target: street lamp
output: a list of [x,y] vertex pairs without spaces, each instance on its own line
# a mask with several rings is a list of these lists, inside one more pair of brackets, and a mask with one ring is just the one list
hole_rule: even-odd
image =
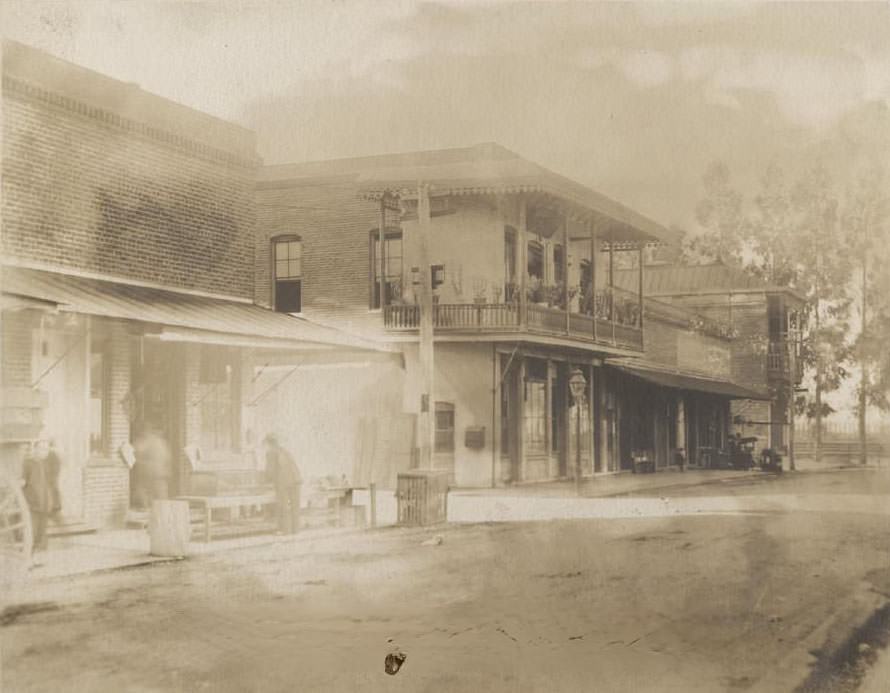
[[586,379],[581,369],[576,367],[571,372],[568,383],[571,395],[575,404],[577,425],[576,432],[576,451],[575,478],[577,494],[581,496],[581,405],[584,399],[587,383]]

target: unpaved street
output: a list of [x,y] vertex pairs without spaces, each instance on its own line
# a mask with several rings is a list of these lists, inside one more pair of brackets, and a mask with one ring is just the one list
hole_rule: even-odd
[[[887,516],[862,514],[851,513],[794,513],[460,526],[436,531],[383,530],[246,550],[46,585],[28,597],[32,613],[8,611],[2,630],[4,691],[279,691],[307,690],[480,691],[790,691],[807,680],[812,663],[825,662],[890,595],[890,547]],[[402,671],[392,678],[382,671],[390,637],[409,655]],[[850,483],[880,492],[880,475],[870,484],[861,471]],[[811,690],[818,690],[828,679],[818,674],[810,677]],[[441,545],[421,545],[438,533]]]

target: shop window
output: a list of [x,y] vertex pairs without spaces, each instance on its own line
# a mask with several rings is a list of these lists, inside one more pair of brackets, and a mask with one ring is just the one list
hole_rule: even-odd
[[403,246],[401,230],[387,230],[385,234],[385,271],[381,266],[383,259],[381,251],[379,230],[375,229],[370,233],[370,289],[371,299],[370,304],[373,309],[380,309],[380,284],[381,274],[384,273],[384,305],[391,305],[401,299],[402,295],[403,267]]
[[200,414],[200,448],[206,453],[210,451],[230,451],[237,449],[239,424],[238,419],[239,406],[239,374],[238,363],[234,353],[226,349],[207,348],[202,352],[201,365],[201,391],[197,403]]
[[89,447],[92,454],[106,454],[109,446],[109,353],[107,341],[95,341],[91,343],[90,356],[89,383]]
[[547,453],[547,429],[548,425],[547,416],[547,365],[545,361],[530,359],[527,363],[526,372],[524,416],[523,418],[525,443],[529,455],[543,455]]
[[302,240],[297,236],[287,236],[273,239],[274,291],[273,301],[275,311],[289,313],[299,313],[302,309]]
[[435,452],[440,453],[450,453],[454,451],[455,447],[455,421],[454,404],[446,402],[436,402],[435,409]]

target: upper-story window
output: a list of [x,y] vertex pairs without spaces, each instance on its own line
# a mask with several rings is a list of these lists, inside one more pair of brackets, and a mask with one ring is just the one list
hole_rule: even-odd
[[289,313],[300,313],[302,308],[302,242],[299,236],[283,236],[273,239],[273,269],[274,273],[273,290],[273,303],[275,311]]
[[529,277],[535,277],[543,281],[544,277],[544,253],[542,244],[536,241],[530,241],[528,244],[528,254],[527,271]]
[[555,245],[553,249],[553,274],[554,282],[556,285],[565,281],[564,264],[564,249],[562,245]]
[[[371,308],[380,309],[380,281],[383,274],[384,286],[384,293],[383,300],[385,305],[390,305],[402,298],[403,258],[402,230],[394,229],[388,229],[385,233],[385,246],[381,248],[379,231],[375,228],[370,235],[371,274],[370,281]],[[385,257],[385,273],[381,266]]]

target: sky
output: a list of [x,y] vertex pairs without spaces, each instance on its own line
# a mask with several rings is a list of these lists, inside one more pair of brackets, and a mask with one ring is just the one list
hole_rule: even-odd
[[710,161],[725,160],[740,186],[753,186],[770,162],[793,168],[816,157],[845,158],[858,147],[868,149],[876,138],[890,145],[890,40],[890,3],[672,4],[452,2],[448,3],[293,1],[144,2],[0,0],[0,25],[5,35],[179,102],[246,125],[257,132],[259,153],[270,164],[494,142],[615,198],[662,223],[690,228],[701,193],[701,175]]

